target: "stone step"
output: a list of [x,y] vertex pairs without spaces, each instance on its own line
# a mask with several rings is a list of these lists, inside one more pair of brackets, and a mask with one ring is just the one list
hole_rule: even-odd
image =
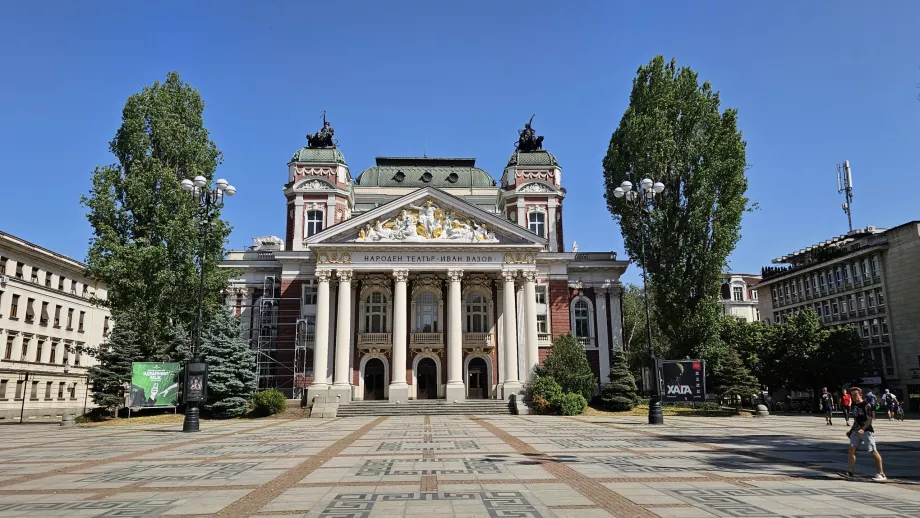
[[345,404],[339,405],[337,415],[341,417],[352,416],[401,416],[424,415],[455,415],[474,414],[497,415],[508,415],[512,413],[507,401],[496,400],[467,401],[455,403],[442,400],[413,400],[406,404],[396,404],[385,401],[356,401]]

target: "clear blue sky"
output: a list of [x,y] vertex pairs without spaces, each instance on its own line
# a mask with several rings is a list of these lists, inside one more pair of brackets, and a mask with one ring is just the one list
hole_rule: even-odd
[[2,2],[0,14],[0,229],[82,260],[91,233],[78,197],[89,190],[93,166],[115,161],[107,150],[126,98],[174,69],[199,90],[206,101],[205,122],[225,159],[218,172],[239,188],[225,213],[235,228],[229,246],[243,248],[254,235],[283,234],[286,162],[320,124],[320,112],[325,107],[354,176],[383,155],[429,155],[477,157],[477,164],[498,177],[513,147],[517,129],[535,112],[534,126],[564,167],[566,238],[584,250],[622,250],[621,236],[603,204],[601,164],[610,136],[626,106],[636,68],[659,52],[695,69],[722,93],[723,107],[737,107],[748,150],[750,196],[762,209],[744,216],[742,238],[731,260],[732,270],[756,272],[774,257],[847,231],[834,179],[836,163],[850,159],[855,177],[854,225],[892,226],[918,217],[920,110],[920,2],[784,2],[589,2],[534,1],[468,2]]

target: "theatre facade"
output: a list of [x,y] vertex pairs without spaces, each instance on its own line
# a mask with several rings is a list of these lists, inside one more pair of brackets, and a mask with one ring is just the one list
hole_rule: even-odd
[[599,384],[607,381],[613,352],[622,346],[621,275],[629,264],[611,252],[581,252],[564,246],[562,168],[527,123],[498,182],[471,158],[384,157],[353,179],[343,154],[336,148],[328,122],[287,162],[285,237],[256,238],[248,250],[230,252],[222,266],[237,270],[227,294],[227,303],[240,317],[257,357],[260,389],[278,388],[290,397],[339,396],[342,403],[354,400],[499,399],[521,392],[559,334],[572,333],[582,344]]

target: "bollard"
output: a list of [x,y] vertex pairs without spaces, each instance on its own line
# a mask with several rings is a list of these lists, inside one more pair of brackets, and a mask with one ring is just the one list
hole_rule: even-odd
[[75,422],[75,415],[66,413],[62,415],[61,425],[59,426],[66,427],[70,427],[74,426]]
[[762,404],[758,405],[757,404],[755,417],[766,417],[770,415],[768,409],[765,405]]

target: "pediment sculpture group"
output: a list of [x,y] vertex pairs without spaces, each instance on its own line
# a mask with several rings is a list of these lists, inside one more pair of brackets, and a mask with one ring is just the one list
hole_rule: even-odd
[[429,200],[422,206],[409,205],[393,218],[375,221],[373,225],[368,223],[359,232],[357,242],[444,240],[466,242],[499,242],[494,234],[487,229],[486,225],[467,219],[463,219],[456,213],[439,208]]

